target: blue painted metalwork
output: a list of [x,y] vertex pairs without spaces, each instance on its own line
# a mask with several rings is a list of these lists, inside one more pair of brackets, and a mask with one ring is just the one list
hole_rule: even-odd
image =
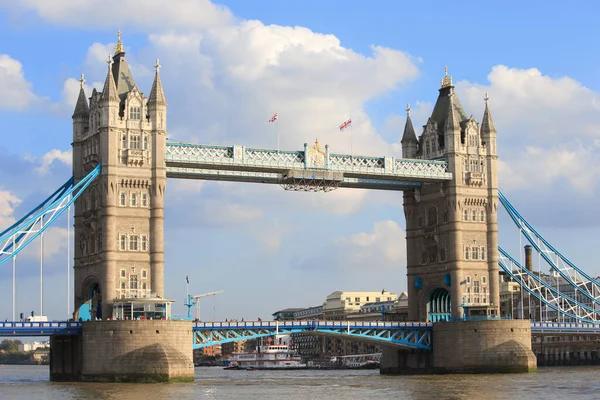
[[586,322],[593,322],[598,323],[600,319],[600,310],[596,310],[588,305],[580,302],[567,295],[540,278],[536,273],[530,271],[522,265],[499,246],[499,266],[516,282],[524,289],[548,307],[570,319]]
[[591,334],[600,335],[600,325],[589,323],[558,323],[536,322],[531,323],[531,332],[536,335],[545,334],[559,335],[562,334],[575,334],[579,333],[584,334]]
[[592,302],[600,306],[600,283],[575,265],[557,250],[532,227],[500,191],[499,193],[499,199],[513,221],[520,231],[532,246],[551,267],[555,271],[573,287],[576,288],[575,294],[584,296]]
[[64,321],[53,321],[49,322],[0,322],[0,336],[20,336],[24,337],[31,336],[49,336],[58,334],[63,335],[80,335],[82,332],[82,326],[80,322]]
[[247,322],[229,322],[195,323],[193,327],[194,335],[194,348],[201,348],[213,345],[243,340],[276,335],[285,335],[295,333],[306,333],[320,335],[336,336],[364,341],[371,341],[376,343],[414,349],[431,350],[431,336],[433,324],[429,323],[373,322],[323,321],[249,321]]
[[[337,154],[330,154],[327,145],[325,152],[316,145],[312,150],[305,145],[305,151],[288,151],[248,148],[241,146],[218,146],[168,142],[166,152],[167,177],[269,183],[284,183],[286,174],[292,171],[324,171],[341,173],[343,177],[339,187],[380,189],[387,190],[399,190],[419,187],[422,182],[435,182],[452,180],[452,174],[447,171],[448,166],[446,161],[409,159],[396,159],[392,157],[373,157]],[[320,178],[320,174],[315,174],[316,179]]]
[[447,289],[443,288],[436,288],[430,293],[429,298],[427,305],[428,319],[429,322],[433,322],[448,321],[452,319],[451,310],[451,304],[450,295]]
[[19,223],[15,223],[12,227],[4,231],[0,238],[0,265],[1,265],[14,257],[30,243],[43,233],[57,218],[65,212],[68,208],[101,172],[101,165],[98,165],[85,177],[75,185],[69,188],[67,187],[73,184],[72,178],[54,193],[60,193],[59,197],[55,199],[52,196],[39,206],[37,211],[29,212],[26,217],[22,218]]

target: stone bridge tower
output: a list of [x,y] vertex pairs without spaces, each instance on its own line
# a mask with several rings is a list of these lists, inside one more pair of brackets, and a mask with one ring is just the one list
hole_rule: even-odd
[[498,315],[499,297],[497,217],[498,193],[496,131],[489,111],[487,93],[485,100],[485,109],[481,125],[471,116],[467,117],[454,91],[454,86],[446,71],[435,107],[418,140],[410,118],[409,108],[402,141],[403,157],[433,160],[447,160],[449,170],[453,175],[453,180],[445,183],[424,184],[418,189],[404,191],[404,204],[407,240],[407,265],[409,304],[409,318],[413,321],[435,321],[460,318],[464,315]]
[[75,281],[75,317],[84,319],[112,317],[112,303],[117,299],[164,298],[164,250],[163,246],[164,200],[166,181],[165,151],[166,147],[166,102],[160,79],[158,59],[154,83],[147,99],[134,82],[125,58],[125,53],[120,36],[114,54],[108,61],[108,71],[102,92],[93,91],[88,101],[84,92],[82,75],[80,91],[73,117],[73,173],[76,183],[98,164],[102,165],[102,173],[75,203],[75,224],[74,228],[75,248],[74,259]]

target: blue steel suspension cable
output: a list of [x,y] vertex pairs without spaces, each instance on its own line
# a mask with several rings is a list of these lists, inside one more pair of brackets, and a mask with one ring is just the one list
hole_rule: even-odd
[[[501,255],[505,257],[523,273],[543,287],[547,291],[552,293],[560,298],[572,303],[578,307],[582,308],[595,316],[600,312],[591,307],[576,300],[544,281],[524,267],[513,257],[510,254],[500,247],[498,247],[498,250]],[[583,321],[598,323],[600,318],[598,314],[598,319],[590,318],[586,318],[570,313],[555,305],[550,301],[542,296],[529,286],[505,264],[503,260],[499,258],[499,266],[505,271],[522,287],[549,307],[571,318]]]
[[[4,253],[6,257],[0,260],[0,265],[11,259],[15,256],[49,227],[81,194],[101,172],[101,165],[99,165],[74,186],[68,190],[58,199],[38,213],[34,217],[18,226],[12,230],[12,235],[8,236],[4,234],[3,241],[18,234],[18,238],[13,238],[12,243],[15,244],[25,236],[30,234],[29,230],[35,225],[42,216],[50,212],[55,208],[58,208],[51,218],[34,234],[23,243],[19,243],[16,250],[10,253],[0,248],[0,256]],[[11,243],[4,248],[13,248]]]
[[[499,192],[499,198],[501,203],[504,207],[515,224],[519,227],[521,232],[529,242],[550,266],[553,270],[557,271],[566,282],[580,291],[580,293],[595,303],[600,305],[600,300],[588,292],[589,288],[585,285],[588,282],[597,287],[596,293],[600,294],[600,283],[581,270],[559,252],[536,231],[522,216],[501,192]],[[552,252],[570,267],[588,281],[582,283],[582,285],[577,284],[565,271],[555,264],[555,263],[530,235],[528,230],[532,232],[535,236],[538,239]],[[528,229],[523,229],[524,226]]]

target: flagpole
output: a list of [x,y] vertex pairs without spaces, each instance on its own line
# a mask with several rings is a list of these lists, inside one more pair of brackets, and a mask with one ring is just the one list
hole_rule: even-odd
[[352,135],[353,133],[353,129],[351,117],[349,118],[350,124],[350,140],[351,154],[351,158],[353,158],[353,139]]
[[280,144],[279,127],[279,119],[278,117],[276,121],[277,123],[277,150],[279,153],[280,149]]

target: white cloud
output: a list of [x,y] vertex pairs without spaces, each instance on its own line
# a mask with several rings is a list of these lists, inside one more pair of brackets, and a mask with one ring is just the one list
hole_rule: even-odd
[[28,108],[40,99],[31,91],[31,84],[26,81],[21,63],[5,54],[0,54],[0,89],[0,109],[4,108],[14,110],[20,110]]
[[378,268],[382,267],[397,268],[406,264],[406,249],[405,232],[396,222],[389,220],[375,222],[372,233],[360,233],[347,237],[337,239],[334,243],[338,247],[338,251],[344,255],[352,265],[358,268]]
[[38,157],[30,160],[39,163],[39,167],[36,167],[36,172],[42,175],[47,174],[55,161],[57,161],[65,165],[70,166],[72,163],[72,150],[63,151],[57,149],[53,149],[40,157]]
[[229,10],[224,7],[212,3],[208,0],[171,0],[167,7],[163,0],[145,0],[142,5],[138,0],[90,0],[86,1],[56,0],[49,2],[45,0],[22,0],[11,5],[17,9],[28,9],[37,12],[40,17],[53,23],[63,26],[73,26],[87,28],[93,27],[98,28],[125,26],[132,26],[144,29],[155,29],[159,27],[166,29],[196,29],[201,26],[206,28],[220,25],[229,21],[233,18]]
[[576,190],[583,194],[591,195],[600,185],[600,169],[596,161],[600,156],[600,114],[599,109],[600,95],[568,77],[554,78],[544,75],[536,68],[520,69],[499,65],[492,68],[488,78],[489,84],[485,85],[463,81],[457,84],[457,91],[467,113],[479,109],[478,121],[483,113],[483,99],[485,92],[489,92],[491,111],[498,134],[498,149],[500,157],[500,186],[509,190],[524,189],[529,187],[533,189],[557,187],[566,181]]
[[1,231],[7,228],[17,220],[14,217],[14,212],[16,207],[21,203],[20,199],[9,191],[4,190],[0,190],[0,231]]

